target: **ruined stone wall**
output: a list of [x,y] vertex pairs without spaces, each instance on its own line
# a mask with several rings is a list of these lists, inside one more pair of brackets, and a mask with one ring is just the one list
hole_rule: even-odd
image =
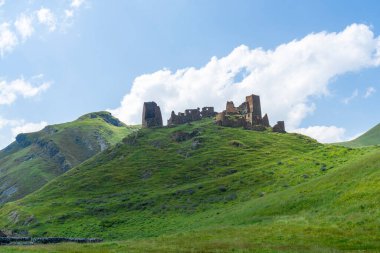
[[267,114],[265,114],[262,120],[262,122],[263,126],[268,127],[270,127],[269,119]]
[[233,114],[238,113],[237,109],[235,107],[233,102],[231,101],[227,101],[226,108],[226,113],[229,114]]
[[274,126],[273,127],[273,132],[284,133],[286,133],[285,129],[285,125],[284,121],[278,121],[276,125]]
[[202,118],[211,117],[215,117],[217,113],[214,111],[214,107],[203,107],[201,112],[201,116]]
[[217,113],[214,111],[214,107],[203,107],[201,112],[200,108],[194,109],[187,109],[186,108],[185,113],[178,113],[178,115],[176,115],[172,110],[171,116],[168,120],[167,122],[169,126],[172,125],[178,125],[200,120],[203,118],[210,117],[214,117]]
[[201,115],[200,110],[199,108],[195,109],[189,109],[185,110],[185,116],[188,120],[189,122],[194,121],[200,120],[201,119]]
[[[260,97],[256,95],[246,96],[246,101],[242,103],[239,107],[234,107],[234,103],[231,101],[226,102],[226,109],[221,113],[217,114],[216,119],[216,123],[221,126],[238,127],[244,127],[245,129],[249,129],[259,131],[264,131],[265,129],[270,127],[269,119],[267,113],[262,118],[260,99]],[[283,121],[279,121],[273,128],[273,132],[285,132],[285,125]]]

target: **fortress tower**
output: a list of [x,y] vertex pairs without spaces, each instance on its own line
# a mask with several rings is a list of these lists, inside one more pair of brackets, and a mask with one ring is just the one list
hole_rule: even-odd
[[142,128],[158,127],[162,127],[163,125],[162,117],[160,107],[154,102],[144,102],[143,108],[142,123]]

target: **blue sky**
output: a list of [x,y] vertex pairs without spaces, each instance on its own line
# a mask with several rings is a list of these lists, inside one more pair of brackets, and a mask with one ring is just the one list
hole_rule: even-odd
[[161,105],[165,119],[172,109],[177,111],[192,107],[213,105],[221,111],[226,100],[234,100],[237,105],[251,92],[262,96],[263,111],[268,112],[272,124],[277,120],[286,120],[290,130],[305,133],[325,142],[345,140],[365,131],[379,122],[380,59],[380,19],[378,12],[380,5],[379,1],[268,1],[172,0],[132,1],[114,0],[110,1],[82,0],[50,1],[28,0],[20,1],[0,0],[0,148],[9,144],[17,133],[37,130],[45,125],[69,121],[89,112],[109,109],[118,117],[130,124],[139,123],[142,101],[155,100]]

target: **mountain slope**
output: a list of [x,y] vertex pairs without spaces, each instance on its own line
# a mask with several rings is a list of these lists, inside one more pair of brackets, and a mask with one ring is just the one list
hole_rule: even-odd
[[380,145],[380,124],[377,125],[365,133],[357,138],[351,141],[339,143],[337,144],[340,145],[348,147],[362,147],[374,145]]
[[[106,239],[128,239],[172,235],[152,243],[164,247],[168,239],[180,248],[193,247],[184,242],[196,233],[234,246],[234,238],[239,238],[239,231],[244,231],[240,240],[249,242],[252,234],[261,234],[268,243],[281,243],[275,239],[281,236],[289,243],[293,241],[292,236],[306,241],[298,242],[303,245],[319,244],[330,247],[334,241],[342,249],[349,240],[351,248],[376,247],[379,222],[379,212],[376,207],[380,191],[376,184],[379,174],[378,170],[380,149],[376,147],[356,149],[320,144],[302,135],[250,131],[215,126],[210,119],[172,128],[143,129],[123,140],[123,144],[119,144],[97,155],[52,181],[34,193],[16,202],[9,203],[0,209],[0,227],[28,232],[33,235],[75,236],[84,237],[102,237]],[[201,240],[191,243],[195,247],[217,247]],[[139,245],[140,241],[129,241],[128,245]],[[326,238],[332,238],[330,245]]]
[[85,115],[72,122],[56,125],[48,126],[38,132],[18,135],[15,142],[14,142],[0,152],[0,203],[18,199],[36,190],[57,176],[63,173],[103,150],[119,141],[135,129],[126,126],[107,112],[99,112]]

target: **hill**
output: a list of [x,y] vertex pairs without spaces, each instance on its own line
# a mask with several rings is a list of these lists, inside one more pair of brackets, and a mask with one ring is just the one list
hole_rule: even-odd
[[99,112],[85,115],[75,121],[67,123],[49,126],[38,132],[25,134],[19,134],[14,142],[0,152],[0,204],[6,202],[18,199],[36,190],[57,176],[63,173],[110,146],[116,143],[135,129],[127,127],[117,119],[107,112]]
[[339,143],[337,144],[340,145],[348,147],[362,147],[374,145],[380,145],[380,124],[377,125],[365,133],[357,138],[351,141]]
[[[77,252],[99,252],[103,249],[136,252],[171,252],[252,250],[265,249],[269,252],[285,251],[292,252],[373,249],[379,248],[379,195],[378,181],[380,177],[380,149],[376,147],[357,149],[321,144],[303,135],[252,131],[216,126],[210,119],[170,128],[144,129],[124,139],[122,143],[106,150],[51,181],[39,190],[16,202],[8,203],[0,209],[0,227],[39,236],[103,237],[108,240],[128,240],[120,243],[108,243],[82,247],[76,245]],[[67,251],[70,244],[57,247]]]

